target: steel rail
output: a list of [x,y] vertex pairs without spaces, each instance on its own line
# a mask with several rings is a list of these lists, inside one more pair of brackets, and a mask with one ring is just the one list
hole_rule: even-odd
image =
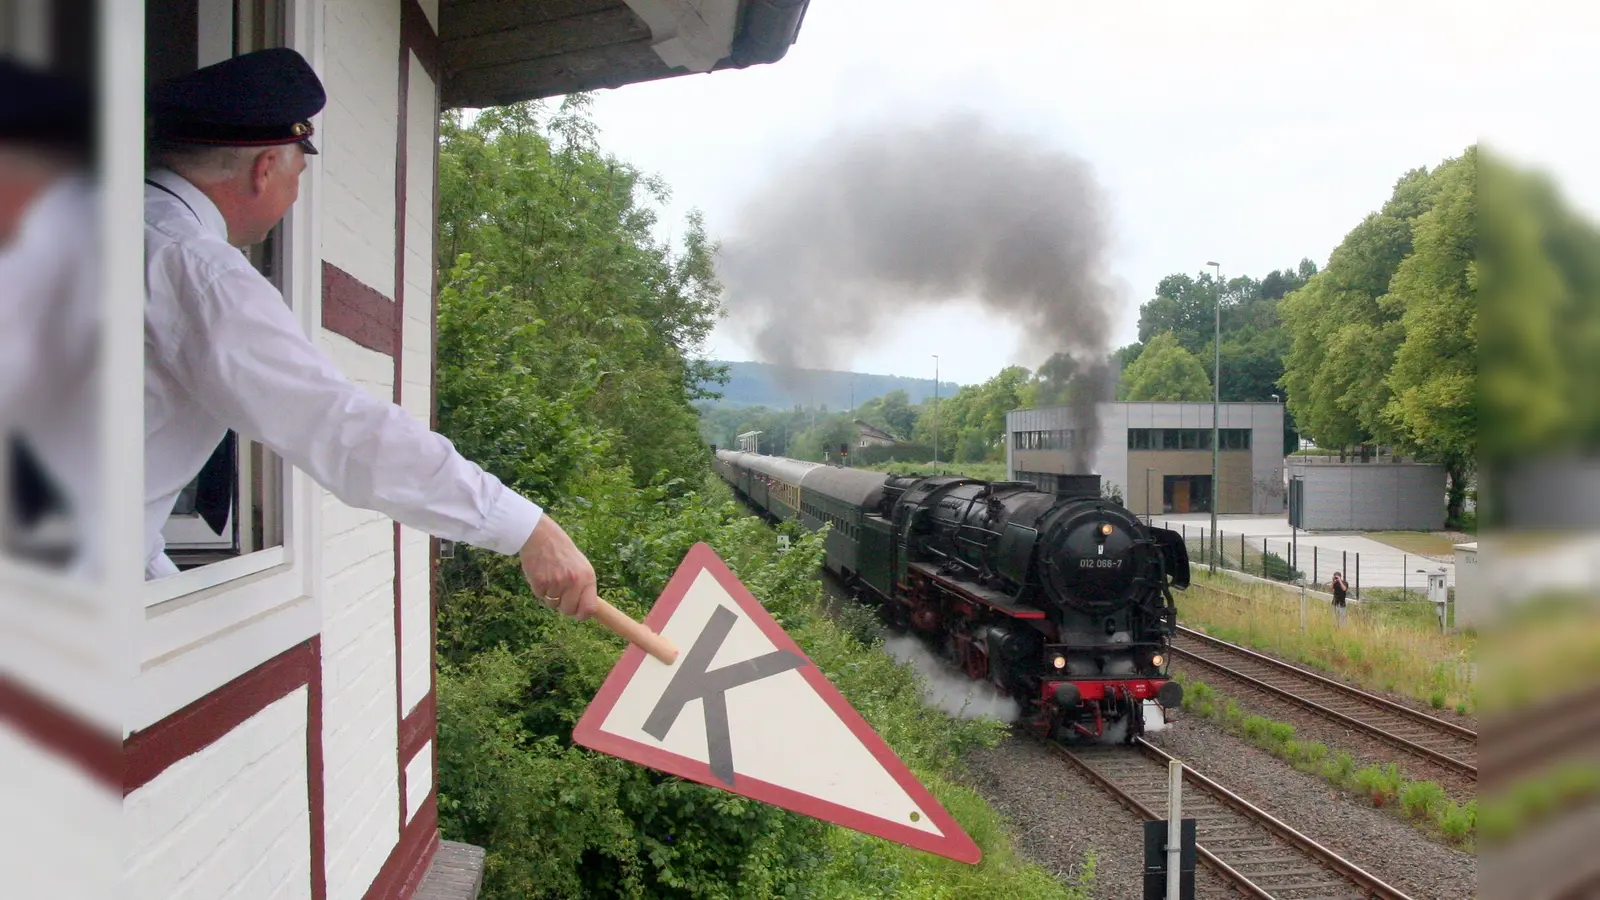
[[[1183,771],[1185,780],[1282,840],[1312,860],[1325,866],[1376,900],[1412,900],[1406,894],[1218,784],[1185,764]],[[1162,817],[1077,754],[1054,741],[1045,741],[1050,750],[1068,761],[1127,808],[1149,821],[1162,821]],[[1201,862],[1224,878],[1246,895],[1264,900],[1273,900],[1274,895],[1222,859],[1197,840],[1196,852]],[[1167,765],[1175,758],[1139,737],[1133,744],[1143,756]]]
[[[1373,896],[1385,900],[1409,900],[1407,895],[1326,847],[1185,764],[1183,771],[1185,780],[1190,781],[1207,793],[1255,821],[1315,859],[1326,864]],[[1167,766],[1174,758],[1143,738],[1136,738],[1134,743],[1143,754]]]
[[[1079,771],[1098,784],[1119,802],[1148,821],[1161,821],[1163,818],[1069,750],[1054,741],[1044,741],[1051,751],[1073,763]],[[1196,853],[1200,860],[1246,894],[1259,900],[1273,900],[1273,896],[1196,841]]]
[[1177,628],[1181,636],[1189,637],[1297,676],[1407,718],[1438,731],[1447,732],[1455,736],[1476,741],[1479,734],[1472,729],[1423,713],[1399,703],[1244,647],[1181,625]]
[[1477,765],[1426,746],[1367,722],[1325,706],[1312,700],[1210,659],[1193,653],[1173,644],[1168,648],[1173,655],[1217,670],[1229,677],[1290,702],[1338,723],[1363,732],[1398,748],[1465,775],[1473,781],[1477,781]]

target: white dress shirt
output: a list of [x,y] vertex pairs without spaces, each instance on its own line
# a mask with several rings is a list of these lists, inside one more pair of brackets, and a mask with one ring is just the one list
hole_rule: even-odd
[[543,514],[541,509],[459,454],[450,442],[391,402],[380,400],[346,378],[306,335],[275,287],[228,241],[225,219],[204,194],[176,173],[156,169],[148,178],[168,190],[146,186],[146,503],[147,579],[177,572],[165,554],[162,529],[182,488],[197,475],[228,429],[265,445],[351,506],[374,510],[431,535],[513,555],[521,548]]
[[60,177],[36,197],[24,215],[12,243],[0,250],[0,439],[20,435],[66,501],[75,551],[67,569],[86,574],[98,574],[100,493],[99,420],[99,257],[98,197],[95,184],[85,176],[72,175]]

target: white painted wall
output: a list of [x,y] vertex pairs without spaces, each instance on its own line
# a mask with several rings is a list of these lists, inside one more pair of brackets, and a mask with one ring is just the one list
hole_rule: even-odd
[[421,747],[414,758],[406,765],[407,823],[412,819],[433,788],[433,745],[431,740]]
[[[394,621],[394,524],[386,516],[349,508],[324,493],[323,624],[324,774],[328,900],[360,900],[398,840],[400,821],[397,697]],[[328,0],[325,6],[326,85],[329,99],[324,116],[325,193],[322,205],[323,258],[387,297],[395,298],[395,197],[400,5],[392,0]],[[319,339],[342,370],[378,398],[394,397],[394,360],[324,331]]]
[[306,761],[308,692],[303,686],[275,702],[201,752],[179,761],[123,801],[129,897],[183,900],[225,897],[309,898],[311,894],[309,811]]
[[120,791],[99,781],[56,750],[45,748],[31,735],[15,729],[11,724],[0,720],[0,795],[10,810],[20,811],[22,817],[13,821],[0,845],[0,866],[4,872],[4,897],[95,898],[117,896],[143,900],[133,893],[112,893],[123,871]]
[[[437,110],[435,85],[414,53],[409,60],[407,119],[406,217],[404,279],[402,382],[401,406],[425,424],[431,416],[432,361],[432,317],[435,221],[434,198]],[[431,685],[431,648],[428,535],[409,528],[402,528],[401,567],[402,576],[401,599],[402,712],[407,715],[426,695]]]
[[[323,629],[322,634],[324,775],[328,900],[360,900],[398,839],[398,729],[395,671],[393,521],[378,513],[349,507],[323,491]],[[339,367],[379,398],[392,398],[393,364],[391,358],[324,331],[323,340]]]
[[328,97],[318,148],[324,158],[323,258],[387,297],[394,297],[395,199],[396,155],[392,151],[397,136],[398,72],[400,5],[396,0],[326,0],[324,17],[325,67],[322,76]]

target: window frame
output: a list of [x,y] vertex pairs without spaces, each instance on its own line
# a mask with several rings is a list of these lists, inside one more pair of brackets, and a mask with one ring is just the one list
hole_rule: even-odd
[[[315,551],[320,539],[322,489],[300,470],[279,462],[282,543],[143,583],[137,627],[136,671],[124,734],[158,721],[284,651],[317,635],[321,631],[320,561]],[[284,300],[307,335],[315,339],[321,326],[320,220],[315,214],[321,194],[321,157],[310,157],[301,181],[299,198],[281,225],[278,268]],[[324,70],[321,46],[322,0],[225,0],[237,15],[241,5],[264,1],[282,10],[283,45],[299,50],[318,71]],[[137,135],[113,136],[114,153],[134,155],[143,171],[143,121]],[[143,85],[143,49],[141,45],[138,70],[119,75]],[[135,359],[141,370],[135,384],[143,385],[142,350]],[[249,441],[239,440],[240,455],[248,456]],[[203,5],[220,0],[196,0]]]
[[[233,439],[231,466],[232,495],[223,531],[215,533],[198,513],[169,513],[162,530],[169,558],[186,571],[244,558],[284,544],[281,526],[286,517],[284,462],[266,447],[230,432]],[[198,29],[196,65],[209,65],[242,53],[287,42],[285,0],[195,0]],[[251,263],[288,296],[287,222],[275,227],[265,241],[244,251]],[[263,557],[257,565],[271,564]],[[276,15],[276,24],[267,21]]]

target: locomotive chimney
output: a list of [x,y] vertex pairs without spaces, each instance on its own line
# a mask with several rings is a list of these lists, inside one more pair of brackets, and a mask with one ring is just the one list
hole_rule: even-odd
[[1058,499],[1097,499],[1101,497],[1101,476],[1094,474],[1061,474],[1055,476],[1056,484],[1055,492]]

